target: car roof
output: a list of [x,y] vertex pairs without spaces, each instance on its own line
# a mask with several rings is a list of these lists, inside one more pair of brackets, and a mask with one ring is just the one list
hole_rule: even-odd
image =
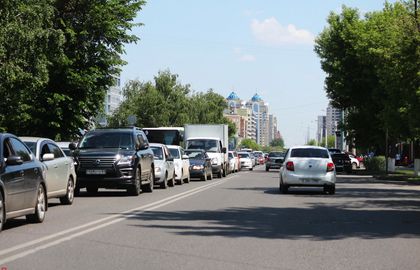
[[185,151],[196,152],[205,152],[205,150],[201,149],[185,149]]
[[166,145],[159,143],[150,143],[149,146],[159,147],[163,147]]
[[44,140],[50,141],[56,143],[52,140],[47,138],[39,137],[32,137],[22,136],[24,137],[19,137],[22,141],[31,142],[36,142]]
[[181,146],[175,145],[167,145],[168,148],[173,149],[177,149],[181,148]]
[[288,148],[291,149],[317,149],[328,150],[328,149],[324,147],[316,146],[305,145],[303,146],[295,146]]

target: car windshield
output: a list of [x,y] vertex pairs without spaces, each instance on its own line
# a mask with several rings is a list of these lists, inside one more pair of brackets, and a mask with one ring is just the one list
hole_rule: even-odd
[[216,140],[198,139],[194,139],[192,140],[188,140],[187,143],[187,149],[200,149],[204,150],[208,152],[218,152],[218,147],[217,145],[218,141]]
[[231,158],[235,157],[234,156],[233,153],[228,153],[228,157]]
[[241,158],[249,158],[250,157],[248,153],[238,153],[238,157]]
[[36,156],[36,142],[30,142],[24,141],[24,143],[28,146],[32,153],[34,153]]
[[154,158],[158,160],[163,160],[163,152],[161,147],[155,146],[151,146],[152,152],[153,150]]
[[204,159],[204,153],[200,151],[186,151],[185,154],[188,155],[190,159]]
[[267,156],[272,157],[284,157],[284,153],[282,152],[272,152]]
[[174,159],[179,159],[180,157],[179,150],[174,148],[170,148],[169,150]]
[[329,158],[328,151],[323,149],[311,148],[295,148],[297,149],[292,149],[291,153],[291,157],[308,158]]
[[79,149],[92,149],[111,148],[115,148],[131,150],[135,148],[134,147],[133,138],[130,133],[114,132],[93,132],[85,135],[79,145]]

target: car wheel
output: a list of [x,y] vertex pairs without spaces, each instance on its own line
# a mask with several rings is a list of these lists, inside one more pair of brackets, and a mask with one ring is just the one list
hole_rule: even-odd
[[38,188],[37,195],[37,199],[35,207],[35,212],[34,214],[26,215],[27,220],[31,222],[38,223],[40,223],[44,221],[45,215],[47,208],[47,200],[44,186],[41,183]]
[[252,171],[253,169],[253,167],[252,167],[248,170]]
[[0,191],[0,233],[2,230],[3,226],[5,222],[5,209],[4,204],[5,206],[2,193]]
[[187,178],[183,181],[185,181],[185,183],[190,183],[190,175],[188,172]]
[[222,169],[218,172],[217,176],[218,174],[218,178],[222,178]]
[[331,185],[333,186],[330,186],[329,190],[329,194],[332,195],[336,194],[335,193],[335,185]]
[[86,189],[87,192],[93,194],[97,193],[98,191],[98,187],[96,186],[87,186]]
[[74,196],[79,196],[80,194],[80,187],[76,185],[75,189],[74,190]]
[[172,178],[170,182],[168,182],[168,184],[170,187],[174,187],[175,185],[176,180],[175,179],[175,172],[173,172],[173,174]]
[[159,187],[162,189],[166,189],[168,185],[168,175],[166,171],[164,179],[162,183],[160,183]]
[[227,171],[227,166],[224,166],[223,171],[223,172],[222,176],[225,177],[226,177],[228,172]]
[[288,186],[284,184],[282,180],[280,182],[280,186],[279,188],[281,193],[283,194],[287,194],[288,192]]
[[269,167],[266,166],[266,171],[269,171]]
[[141,181],[140,183],[141,175],[141,169],[139,168],[137,168],[136,172],[133,186],[132,186],[127,189],[127,193],[132,196],[138,196],[141,192]]
[[149,183],[142,186],[142,189],[146,192],[150,193],[153,192],[154,184],[154,176],[153,169],[152,167],[149,175]]
[[183,169],[181,172],[181,176],[179,181],[177,181],[177,184],[182,185],[184,183],[183,178],[182,178],[184,174]]
[[61,203],[61,204],[70,205],[73,203],[74,199],[74,190],[75,192],[74,182],[72,178],[73,177],[69,177],[67,187],[67,191],[65,196],[59,198]]

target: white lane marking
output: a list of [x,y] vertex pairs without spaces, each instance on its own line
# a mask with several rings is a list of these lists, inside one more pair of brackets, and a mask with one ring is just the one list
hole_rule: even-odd
[[[129,210],[95,221],[70,229],[45,237],[1,251],[0,255],[2,255],[37,244],[82,228],[88,227],[97,223],[112,219],[114,220],[92,227],[71,235],[58,239],[54,241],[19,253],[2,259],[0,261],[0,265],[3,265],[17,259],[25,257],[38,251],[61,243],[75,238],[93,231],[95,231],[135,216],[142,212],[151,211],[175,202],[203,191],[224,183],[235,176],[231,176],[220,181],[196,188],[161,200],[150,204]],[[120,216],[134,211],[135,213],[122,217]]]

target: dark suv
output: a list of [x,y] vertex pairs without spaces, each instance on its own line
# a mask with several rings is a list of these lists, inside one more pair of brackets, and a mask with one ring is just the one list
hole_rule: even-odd
[[99,188],[126,189],[129,194],[136,196],[142,191],[153,192],[154,168],[154,158],[153,153],[149,146],[147,138],[142,130],[134,127],[135,128],[98,129],[87,132],[83,137],[76,148],[74,144],[70,147],[74,149],[74,157],[77,163],[76,170],[78,179],[76,189],[76,195],[80,190],[80,188],[86,188],[87,192],[92,193],[96,193]]

